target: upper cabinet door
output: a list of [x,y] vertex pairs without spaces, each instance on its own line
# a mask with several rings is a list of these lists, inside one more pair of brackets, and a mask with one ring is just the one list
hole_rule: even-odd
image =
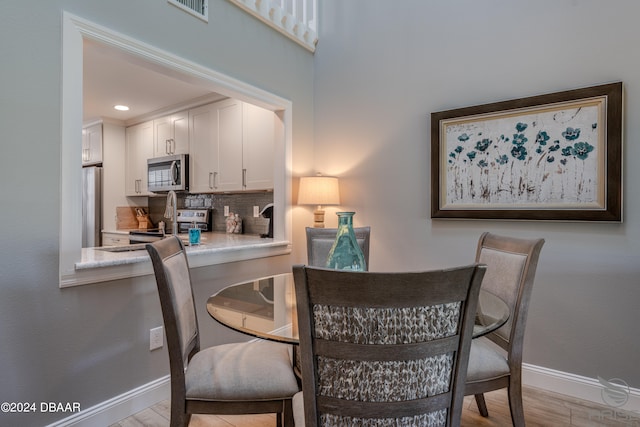
[[99,164],[103,162],[102,149],[102,141],[103,137],[102,130],[102,124],[100,123],[82,129],[82,166]]
[[190,193],[207,192],[242,191],[242,103],[236,100],[229,99],[189,110],[190,151]]
[[217,138],[218,118],[216,104],[209,104],[204,106],[192,109],[189,112],[190,154],[189,158],[190,164],[190,193],[204,193],[216,191],[217,180],[218,176],[217,165]]
[[126,130],[125,159],[125,196],[143,196],[148,195],[147,159],[153,157],[154,129],[153,121],[149,121],[141,124],[129,127]]
[[189,124],[188,111],[183,111],[169,116],[154,120],[154,143],[153,152],[155,157],[159,157],[177,154],[189,154]]
[[242,152],[242,120],[243,116],[242,111],[242,102],[234,99],[230,99],[213,104],[216,105],[218,121],[218,126],[216,138],[218,151],[216,160],[217,164],[216,169],[218,173],[216,185],[216,191],[238,191],[243,189]]
[[264,190],[273,189],[274,185],[274,156],[275,148],[274,144],[275,138],[275,114],[271,111],[244,102],[243,107],[243,190]]

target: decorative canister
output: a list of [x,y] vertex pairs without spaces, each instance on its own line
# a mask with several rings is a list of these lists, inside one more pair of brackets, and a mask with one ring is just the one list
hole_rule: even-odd
[[233,232],[235,234],[242,234],[242,220],[239,216],[239,214],[235,214],[234,219],[235,224]]
[[353,228],[353,216],[356,212],[337,212],[338,218],[338,228],[336,238],[328,256],[326,267],[340,270],[367,271],[366,263],[363,252],[358,244]]
[[230,213],[226,218],[226,233],[230,233],[228,234],[234,233],[236,226],[235,214],[234,213]]

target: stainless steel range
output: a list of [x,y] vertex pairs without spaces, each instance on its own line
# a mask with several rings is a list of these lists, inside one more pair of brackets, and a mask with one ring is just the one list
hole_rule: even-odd
[[209,209],[179,209],[177,211],[178,233],[187,233],[189,228],[199,228],[203,232],[212,231],[212,217]]
[[[188,233],[188,229],[194,226],[201,229],[202,232],[212,231],[212,216],[209,209],[178,209],[177,212],[178,233]],[[147,230],[133,230],[129,232],[129,240],[130,244],[147,243],[163,239],[166,231],[158,229],[149,229]]]

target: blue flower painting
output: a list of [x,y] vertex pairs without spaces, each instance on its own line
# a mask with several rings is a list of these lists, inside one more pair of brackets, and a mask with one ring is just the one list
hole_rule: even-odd
[[569,105],[544,108],[537,112],[528,112],[521,114],[510,114],[498,113],[493,116],[455,121],[444,125],[446,168],[446,204],[460,206],[490,205],[494,207],[519,205],[523,207],[531,207],[537,205],[564,207],[568,205],[597,204],[601,185],[598,173],[603,157],[601,126],[597,126],[601,116],[597,104],[575,106]]

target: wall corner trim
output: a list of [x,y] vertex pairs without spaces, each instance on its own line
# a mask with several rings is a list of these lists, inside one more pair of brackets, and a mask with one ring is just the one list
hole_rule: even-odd
[[637,414],[637,420],[640,420],[640,389],[630,387],[628,391],[628,400],[622,405],[618,407],[610,406],[603,398],[604,386],[595,378],[586,377],[529,364],[523,363],[522,368],[522,384],[542,389],[546,391],[562,394],[590,402],[608,408],[607,411],[613,414],[617,411],[632,412]]
[[90,427],[98,425],[111,425],[159,402],[170,398],[170,376],[167,375],[129,391],[74,414],[47,426],[48,427]]

